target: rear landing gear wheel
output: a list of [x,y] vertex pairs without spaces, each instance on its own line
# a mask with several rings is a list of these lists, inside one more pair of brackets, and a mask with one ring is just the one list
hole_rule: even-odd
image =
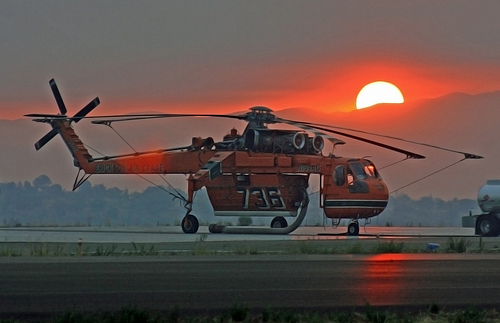
[[288,223],[287,223],[286,219],[280,216],[279,217],[275,217],[272,221],[270,227],[273,228],[284,228],[288,227]]
[[359,233],[359,226],[358,222],[352,222],[348,225],[348,229],[347,234],[351,236],[357,236]]
[[499,221],[496,216],[495,216],[491,214],[487,214],[479,216],[476,222],[476,233],[480,235],[485,237],[489,237],[498,236],[499,234]]
[[189,234],[193,234],[197,232],[199,227],[199,223],[197,218],[193,215],[189,214],[182,219],[181,225],[183,232]]

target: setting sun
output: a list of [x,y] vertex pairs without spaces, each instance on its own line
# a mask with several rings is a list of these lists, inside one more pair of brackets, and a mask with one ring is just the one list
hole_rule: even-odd
[[372,106],[376,104],[383,103],[403,103],[404,99],[402,94],[400,90],[394,85],[390,83],[382,81],[379,81],[368,84],[362,88],[357,97],[356,101],[356,105],[357,109],[361,109]]

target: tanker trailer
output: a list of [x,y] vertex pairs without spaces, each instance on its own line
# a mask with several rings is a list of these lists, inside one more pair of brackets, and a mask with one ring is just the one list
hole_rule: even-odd
[[500,234],[500,180],[487,180],[486,184],[479,189],[477,200],[480,208],[483,213],[477,216],[475,228],[475,234],[488,237],[497,236]]

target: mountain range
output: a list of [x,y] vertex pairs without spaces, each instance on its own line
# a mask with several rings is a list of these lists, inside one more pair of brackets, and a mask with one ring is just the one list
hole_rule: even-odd
[[[472,95],[460,93],[454,93],[441,97],[395,104],[383,104],[349,112],[324,112],[308,108],[299,107],[276,111],[276,115],[282,118],[360,130],[360,132],[339,130],[425,155],[426,159],[406,159],[404,155],[333,134],[347,143],[335,147],[327,146],[322,153],[356,157],[369,157],[376,165],[393,194],[403,193],[415,198],[430,196],[450,200],[456,198],[475,198],[478,190],[487,180],[500,178],[500,151],[496,140],[499,136],[498,120],[500,104],[500,91]],[[102,125],[94,125],[85,120],[73,126],[93,156],[103,153],[109,155],[162,148],[188,146],[191,142],[191,137],[213,137],[217,142],[234,127],[242,133],[246,122],[222,118],[190,117],[114,124],[112,129]],[[2,154],[0,160],[0,182],[13,182],[31,181],[41,175],[46,175],[66,189],[71,189],[77,170],[73,165],[72,158],[60,138],[56,137],[39,151],[35,151],[33,144],[50,130],[49,126],[33,122],[25,117],[15,120],[0,120],[0,150]],[[134,175],[95,175],[90,178],[90,183],[141,191],[152,184]],[[166,176],[170,184],[186,189],[185,175]],[[483,159],[463,159],[465,155],[459,152],[481,155]],[[165,185],[164,179],[156,176],[146,177],[160,185]],[[106,114],[104,106],[100,106],[92,114]],[[52,113],[55,111],[32,111],[36,113]],[[370,133],[382,134],[387,137],[376,136]],[[449,150],[442,150],[434,147],[442,147]]]

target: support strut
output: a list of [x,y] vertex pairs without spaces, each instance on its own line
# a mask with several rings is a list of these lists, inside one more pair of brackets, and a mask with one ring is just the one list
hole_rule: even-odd
[[75,179],[72,190],[74,191],[79,187],[85,182],[89,179],[88,178],[93,174],[86,174],[85,172],[81,176],[82,168],[79,168],[78,172]]

